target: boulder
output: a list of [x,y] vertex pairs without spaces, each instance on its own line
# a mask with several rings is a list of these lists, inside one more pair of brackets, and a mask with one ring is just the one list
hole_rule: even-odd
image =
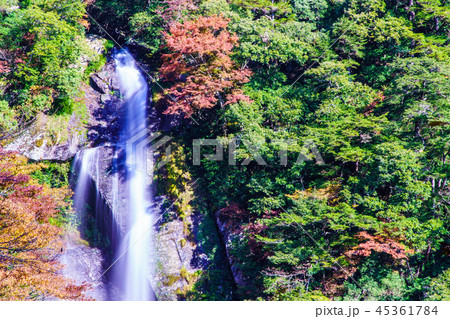
[[76,241],[71,238],[65,238],[65,246],[59,260],[65,266],[63,270],[64,276],[72,280],[78,285],[85,284],[89,284],[91,289],[90,289],[85,293],[86,297],[96,300],[107,300],[109,294],[107,284],[104,276],[102,276],[103,270],[104,257],[100,249],[83,244],[81,240]]
[[97,35],[92,34],[88,34],[87,36],[86,34],[86,42],[89,47],[94,53],[99,54],[105,54],[105,44],[107,40]]

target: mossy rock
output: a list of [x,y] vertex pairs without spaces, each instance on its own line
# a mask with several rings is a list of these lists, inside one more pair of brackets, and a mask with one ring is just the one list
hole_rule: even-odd
[[168,275],[166,279],[168,279],[162,283],[164,284],[162,285],[169,287],[176,283],[181,277],[176,275]]
[[35,144],[37,147],[41,147],[44,143],[44,139],[42,138],[37,140],[36,140]]

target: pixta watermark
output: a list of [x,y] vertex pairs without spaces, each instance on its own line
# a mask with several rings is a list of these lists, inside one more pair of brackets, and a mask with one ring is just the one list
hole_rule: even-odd
[[[278,150],[278,164],[281,166],[288,166],[288,158],[289,148],[298,148],[299,144],[296,140],[290,139],[281,139],[271,140],[270,143],[252,143],[250,140],[242,138],[234,138],[226,144],[220,139],[197,139],[193,140],[193,166],[201,165],[201,158],[211,161],[222,161],[227,160],[230,166],[240,165],[247,166],[250,162],[254,161],[261,166],[267,166],[268,164],[261,154],[260,150],[269,144]],[[318,149],[313,140],[307,140],[303,142],[301,150],[297,156],[295,163],[299,164],[306,161],[312,161],[315,159],[317,165],[324,165],[325,163]],[[237,159],[238,148],[244,149],[250,154],[238,164]],[[214,147],[216,153],[212,154],[204,154],[201,148],[207,146]],[[226,160],[224,156],[224,149],[226,145],[228,148],[228,155]]]
[[[248,139],[242,138],[234,138],[225,142],[223,139],[192,139],[192,165],[199,166],[205,161],[226,161],[228,165],[233,166],[239,165],[246,166],[253,162],[260,166],[265,166],[269,165],[267,159],[264,158],[261,150],[268,147],[277,150],[277,159],[274,163],[272,158],[272,165],[287,166],[293,164],[298,164],[309,161],[314,161],[318,165],[324,165],[325,163],[314,141],[310,139],[300,142],[293,139],[275,139],[268,142],[260,142],[255,143]],[[128,167],[140,171],[153,175],[154,171],[162,168],[169,162],[172,152],[171,137],[165,136],[158,132],[152,132],[149,130],[143,130],[128,140],[126,144],[126,163]],[[157,162],[154,161],[158,154],[165,154]],[[296,154],[291,156],[288,154]]]

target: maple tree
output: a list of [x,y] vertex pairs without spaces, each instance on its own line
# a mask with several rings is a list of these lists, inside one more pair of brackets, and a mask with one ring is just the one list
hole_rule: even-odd
[[251,70],[237,67],[230,57],[231,51],[237,44],[238,38],[226,30],[229,20],[217,15],[207,17],[201,17],[197,20],[173,24],[164,35],[167,49],[172,52],[163,56],[163,64],[160,70],[163,79],[176,82],[166,93],[167,109],[165,114],[175,114],[184,113],[186,117],[190,116],[195,110],[212,108],[218,104],[222,107],[228,104],[251,100],[242,92],[239,86],[249,81]]
[[406,250],[403,244],[397,242],[392,239],[383,237],[378,235],[370,235],[365,231],[361,231],[355,236],[363,241],[356,247],[346,253],[347,256],[352,258],[359,257],[366,257],[370,256],[374,252],[381,253],[385,253],[392,257],[395,260],[408,259],[407,253],[413,253],[413,250]]
[[89,287],[85,285],[76,285],[61,275],[62,265],[57,259],[64,246],[61,237],[61,230],[54,222],[61,210],[69,205],[65,200],[71,194],[67,188],[51,188],[46,185],[40,185],[28,175],[45,167],[43,164],[28,164],[26,158],[15,153],[5,151],[0,146],[0,300],[30,300],[42,298],[77,299],[84,299],[83,292]]

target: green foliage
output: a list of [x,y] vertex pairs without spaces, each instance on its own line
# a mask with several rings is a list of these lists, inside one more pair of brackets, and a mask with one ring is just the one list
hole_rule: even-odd
[[221,14],[225,16],[227,18],[232,18],[239,19],[239,15],[235,12],[231,10],[230,4],[225,0],[205,0],[207,1],[202,1],[199,6],[199,10],[202,14],[207,15],[217,15]]
[[[233,266],[241,271],[252,284],[237,291],[242,298],[276,300],[314,300],[323,294],[326,298],[352,300],[423,300],[429,283],[449,257],[443,250],[448,245],[449,197],[448,191],[449,117],[449,91],[448,40],[443,37],[448,27],[447,7],[443,1],[416,1],[411,8],[384,0],[316,1],[300,0],[274,2],[273,8],[267,8],[264,1],[231,1],[208,0],[199,4],[199,13],[209,15],[221,12],[231,20],[230,26],[239,39],[239,46],[234,49],[234,58],[243,65],[251,67],[253,75],[243,92],[252,99],[251,103],[235,103],[224,110],[212,112],[205,117],[210,127],[182,128],[182,135],[194,138],[218,138],[226,146],[233,140],[237,141],[235,166],[205,159],[193,171],[208,192],[208,208],[214,212],[225,208],[228,226],[235,231],[231,237]],[[303,144],[312,139],[326,164],[321,166],[311,161],[294,163],[301,154],[311,154]],[[251,155],[244,141],[254,144],[267,165],[262,167],[254,161],[247,165],[241,163]],[[288,165],[279,165],[279,155],[283,145],[272,142],[282,139],[292,139],[297,142],[288,146]]]
[[[164,22],[161,15],[165,2],[161,0],[154,1],[138,0],[127,0],[123,1],[119,0],[97,0],[94,5],[90,9],[91,13],[96,16],[96,20],[116,39],[119,38],[124,39],[127,44],[137,44],[143,48],[147,49],[149,55],[153,54],[160,48],[161,42],[161,31],[163,30]],[[98,31],[103,34],[103,29]]]
[[161,159],[163,161],[168,161],[163,170],[158,176],[161,180],[164,190],[162,191],[174,201],[174,208],[179,218],[183,220],[192,213],[192,209],[191,202],[194,198],[194,194],[191,186],[190,185],[191,176],[186,166],[186,155],[182,147],[176,144],[172,151],[168,159],[164,154]]
[[270,288],[265,290],[265,293],[269,294],[272,296],[270,300],[279,301],[329,301],[329,299],[325,296],[318,290],[310,291],[306,291],[304,285],[297,283],[291,281],[291,280],[278,277],[265,277],[265,286]]
[[77,96],[82,76],[79,56],[85,51],[85,45],[83,40],[85,5],[84,1],[55,1],[33,0],[20,8],[0,17],[0,48],[4,50],[5,68],[4,72],[0,72],[0,78],[9,84],[4,91],[4,98],[20,119],[17,123],[19,127],[35,117],[39,112],[46,112],[54,107],[63,109],[63,113],[71,112],[70,105]]
[[414,6],[414,11],[418,12],[415,17],[414,22],[416,26],[419,30],[425,30],[431,33],[441,35],[448,34],[450,26],[450,12],[449,5],[447,0],[428,0],[426,1],[417,1]]
[[49,162],[43,161],[43,168],[33,173],[32,176],[34,178],[41,184],[46,184],[53,188],[67,187],[69,184],[68,178],[70,173],[70,169],[71,163],[59,163]]
[[104,52],[109,52],[114,48],[115,44],[112,40],[108,39],[105,39],[104,46]]
[[429,289],[426,294],[428,295],[427,300],[440,301],[450,301],[450,270],[448,269],[441,274],[437,277],[432,279],[430,283]]
[[122,22],[122,19],[127,19],[133,15],[141,11],[146,5],[147,1],[143,0],[124,0],[126,1],[120,0],[96,0],[96,6],[102,11],[105,16],[109,14],[109,18],[113,18],[112,17],[120,19],[118,22]]
[[450,103],[447,97],[450,93],[450,84],[448,80],[450,76],[450,65],[446,62],[436,61],[435,59],[427,57],[417,57],[412,58],[397,59],[393,65],[396,75],[392,85],[391,92],[392,98],[389,104],[394,106],[392,111],[403,111],[406,116],[413,122],[420,121],[422,125],[432,120],[450,121],[449,109]]

